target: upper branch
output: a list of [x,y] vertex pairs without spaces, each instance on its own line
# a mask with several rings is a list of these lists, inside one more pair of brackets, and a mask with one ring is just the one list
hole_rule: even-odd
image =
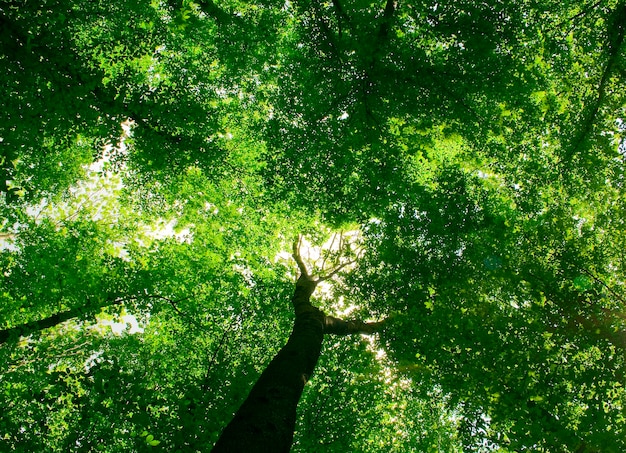
[[[360,249],[356,251],[356,257],[340,264],[331,271],[317,278],[313,278],[308,269],[301,255],[300,250],[303,239],[302,235],[299,235],[294,241],[292,247],[292,255],[297,265],[300,272],[299,280],[307,280],[317,285],[319,283],[328,280],[345,268],[356,263],[364,250]],[[343,234],[338,236],[340,253],[344,246],[344,239]],[[323,258],[322,266],[319,272],[323,273],[328,255]],[[335,236],[330,246],[331,250],[332,249],[337,239]]]
[[342,35],[342,28],[343,30],[342,24],[344,20],[349,26],[351,22],[350,17],[346,13],[341,4],[339,0],[331,0],[334,7],[337,21],[338,23],[338,33],[340,38]]
[[311,279],[306,266],[300,254],[300,248],[302,241],[302,237],[300,234],[297,239],[293,243],[293,251],[292,255],[297,264],[300,271],[301,275],[308,279]]
[[382,40],[387,38],[390,29],[394,14],[396,10],[396,0],[387,0],[383,14],[381,25],[379,31],[379,39]]
[[606,97],[607,87],[614,72],[619,65],[620,52],[626,36],[626,27],[624,24],[626,20],[626,3],[622,3],[616,7],[609,18],[609,23],[607,33],[607,42],[605,46],[608,51],[608,57],[597,88],[595,97],[585,109],[583,113],[583,119],[578,133],[570,149],[566,155],[568,161],[579,151],[584,141],[591,132],[596,122],[598,114]]
[[326,275],[319,277],[317,281],[319,282],[327,280],[331,278],[338,273],[347,266],[354,264],[357,260],[356,259],[344,263],[339,266],[330,273]]

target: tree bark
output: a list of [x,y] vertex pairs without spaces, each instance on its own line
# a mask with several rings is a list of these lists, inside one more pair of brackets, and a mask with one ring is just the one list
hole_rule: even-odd
[[333,334],[344,335],[356,333],[372,333],[383,327],[383,322],[373,323],[366,323],[359,321],[346,321],[326,315],[311,304],[310,298],[318,283],[326,278],[315,280],[308,275],[300,257],[294,253],[294,257],[302,273],[296,283],[292,302],[295,313],[294,327],[286,344],[276,355],[265,369],[232,420],[225,428],[213,449],[213,453],[228,452],[289,452],[292,444],[296,420],[296,409],[305,384],[310,378],[320,355],[324,334]]

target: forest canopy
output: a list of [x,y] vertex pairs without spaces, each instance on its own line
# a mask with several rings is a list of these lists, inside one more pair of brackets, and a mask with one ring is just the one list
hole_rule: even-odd
[[[264,369],[286,342],[293,324],[298,275],[328,275],[312,295],[312,304],[332,319],[363,320],[355,335],[325,337],[318,363],[300,398],[291,452],[626,452],[626,144],[626,4],[625,0],[329,1],[156,0],[137,2],[51,0],[35,1],[1,0],[0,13],[0,343],[0,451],[210,451]],[[300,238],[300,248],[291,257],[294,238]]]

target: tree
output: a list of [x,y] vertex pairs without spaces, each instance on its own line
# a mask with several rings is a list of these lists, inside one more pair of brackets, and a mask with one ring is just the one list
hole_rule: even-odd
[[[0,450],[209,451],[235,413],[233,432],[246,409],[262,410],[245,397],[254,397],[277,364],[265,369],[295,330],[293,299],[315,319],[387,319],[376,336],[322,338],[319,327],[310,347],[317,363],[315,377],[293,394],[284,436],[294,451],[623,451],[625,392],[624,250],[626,246],[624,179],[624,1],[447,2],[334,0],[324,3],[304,1],[154,1],[130,5],[106,1],[47,0],[40,2],[4,1],[0,7],[0,98],[4,107],[0,114],[0,339],[0,405]],[[301,234],[320,247],[334,231],[358,231],[363,251],[357,258],[328,249],[326,263],[352,262],[309,297],[296,296],[325,272],[300,265],[299,290],[287,258],[293,236]]]
[[300,275],[296,281],[292,303],[295,314],[294,327],[286,345],[282,348],[267,366],[232,420],[225,428],[213,451],[243,451],[247,449],[254,449],[258,451],[290,451],[296,422],[296,408],[305,385],[312,375],[320,355],[324,334],[344,335],[361,333],[370,335],[383,327],[383,322],[369,323],[356,320],[347,321],[327,315],[311,304],[310,299],[318,284],[334,275],[338,270],[318,278],[313,278],[309,273],[299,253],[300,239],[293,244],[293,257],[298,265]]

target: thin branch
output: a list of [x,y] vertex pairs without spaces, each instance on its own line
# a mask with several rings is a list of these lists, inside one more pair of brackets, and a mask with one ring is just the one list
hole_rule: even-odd
[[324,281],[328,280],[339,273],[342,270],[346,267],[350,265],[354,264],[358,261],[358,257],[357,259],[351,260],[342,264],[339,266],[329,274],[326,275],[318,278],[317,281],[318,283]]
[[622,302],[626,304],[626,300],[620,295],[610,287],[602,280],[586,269],[584,268],[579,267],[579,270],[584,273],[590,277],[595,281],[602,286],[607,290],[617,299]]
[[[358,262],[362,255],[363,249],[357,249],[355,258],[342,263],[336,267],[333,271],[314,280],[309,273],[300,253],[300,249],[303,238],[300,234],[297,239],[293,242],[293,253],[292,255],[297,264],[302,276],[316,284],[330,279],[336,275],[345,268]],[[330,246],[331,249],[334,247],[338,235],[339,244],[338,249],[340,254],[347,243],[342,232],[340,233],[335,233]],[[324,256],[320,270],[323,273],[326,262],[332,251],[328,249],[328,253]],[[317,269],[317,263],[320,258],[318,258],[315,262],[314,268]]]
[[600,0],[595,3],[584,9],[580,12],[570,17],[556,25],[553,29],[560,30],[566,23],[570,23],[572,26],[570,30],[575,26],[577,21],[586,15],[591,11],[601,5],[605,0]]
[[233,317],[224,331],[218,343],[218,344],[210,358],[201,387],[204,394],[208,391],[208,387],[210,374],[216,362],[217,356],[223,347],[228,336],[231,332],[236,320],[241,319],[238,317]]
[[[318,115],[318,118],[314,120],[318,126],[326,121],[331,113],[335,112],[340,109],[341,104],[353,94],[355,90],[351,87],[348,92],[340,96],[333,96],[331,100],[333,101],[324,112],[320,115]],[[334,85],[333,92],[335,92],[335,88],[339,85],[338,83]],[[350,110],[348,107],[346,110]]]
[[183,301],[187,300],[193,297],[193,295],[175,301],[169,298],[162,296],[152,296],[155,298],[161,299],[166,301],[170,303],[170,304],[178,315],[188,320],[195,326],[201,330],[208,331],[207,327],[201,324],[192,317],[186,314],[179,309],[176,304]]
[[71,309],[53,314],[45,318],[28,322],[12,327],[0,330],[0,344],[9,342],[14,343],[18,341],[20,337],[27,336],[57,326],[64,322],[74,318],[85,319],[87,316],[95,314],[98,310],[109,306],[122,304],[125,299],[117,298],[107,298],[102,302],[93,306],[85,306],[75,307]]
[[340,253],[341,252],[344,246],[345,242],[343,232],[342,230],[339,234],[339,245],[338,249]]
[[612,74],[615,69],[619,64],[620,50],[624,41],[626,32],[626,27],[622,23],[626,18],[626,4],[619,6],[612,14],[610,27],[607,31],[608,39],[606,46],[608,49],[608,58],[597,88],[597,93],[594,100],[586,107],[582,123],[576,138],[566,155],[566,160],[569,161],[580,149],[586,137],[591,133],[601,107],[604,102],[606,95],[606,89]]
[[293,243],[293,251],[292,255],[297,264],[301,274],[307,278],[310,278],[308,271],[305,264],[302,259],[300,253],[300,249],[302,241],[302,235],[298,235],[297,239]]
[[315,16],[318,20],[318,23],[321,30],[323,30],[329,43],[326,47],[330,48],[330,52],[334,55],[341,64],[343,64],[342,54],[341,54],[338,43],[332,31],[324,19],[321,15],[317,7],[314,7]]
[[[373,113],[368,101],[370,92],[364,89],[363,96],[363,100],[365,111],[366,119],[369,126],[370,120],[371,122],[380,135],[380,136],[384,136],[384,132],[382,128],[381,123],[377,117]],[[366,75],[368,81],[369,79],[369,75]]]
[[[334,233],[332,239],[331,243],[329,247],[328,253],[326,253],[323,259],[322,264],[320,270],[320,272],[323,272],[328,257],[332,251],[337,235],[337,233]],[[340,247],[341,249],[341,244]]]
[[371,119],[382,136],[382,132],[380,124],[371,109],[368,102],[368,98],[372,91],[375,84],[371,79],[371,75],[373,74],[384,46],[387,42],[396,9],[396,0],[387,0],[378,31],[369,54],[366,58],[369,63],[364,70],[364,76],[362,87],[363,103],[367,120]]

